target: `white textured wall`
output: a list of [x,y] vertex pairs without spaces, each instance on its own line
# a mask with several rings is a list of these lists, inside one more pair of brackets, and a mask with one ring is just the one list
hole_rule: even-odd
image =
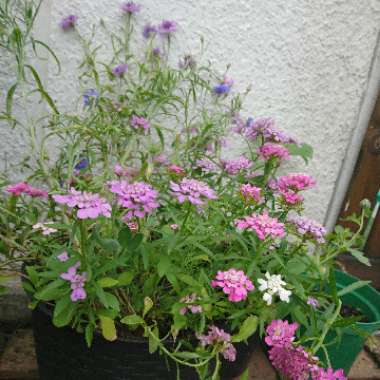
[[[142,10],[139,16],[139,29],[148,21],[155,23],[164,18],[177,20],[181,28],[176,44],[179,51],[186,52],[198,47],[198,34],[203,35],[208,43],[208,56],[222,71],[227,63],[232,63],[231,74],[235,80],[235,88],[242,91],[251,83],[253,89],[245,104],[247,114],[273,116],[280,127],[298,139],[312,144],[315,150],[315,158],[307,170],[317,179],[318,185],[317,191],[311,191],[307,199],[308,214],[322,221],[325,215],[351,134],[356,125],[361,103],[368,85],[370,68],[378,38],[380,25],[380,0],[275,0],[271,1],[255,0],[139,0]],[[50,18],[44,19],[43,27],[49,31],[50,43],[60,57],[64,70],[58,79],[53,74],[53,63],[50,62],[47,81],[49,89],[60,106],[69,107],[77,95],[75,78],[79,50],[70,33],[62,33],[57,26],[62,16],[73,13],[79,16],[79,29],[84,33],[88,32],[90,24],[97,22],[102,17],[113,29],[120,23],[119,0],[51,0],[50,5]],[[293,164],[293,170],[305,170],[300,161]],[[1,131],[1,138],[7,138],[9,132]]]

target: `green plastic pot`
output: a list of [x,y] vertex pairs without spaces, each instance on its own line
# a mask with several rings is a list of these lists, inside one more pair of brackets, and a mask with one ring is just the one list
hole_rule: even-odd
[[[371,286],[367,285],[344,295],[341,298],[343,305],[351,306],[360,310],[367,318],[370,322],[367,323],[359,322],[354,323],[354,329],[351,327],[343,328],[341,338],[336,343],[326,346],[327,350],[333,369],[342,368],[347,376],[356,358],[363,348],[366,339],[365,334],[359,334],[355,331],[355,327],[370,335],[380,328],[380,293]],[[338,291],[343,288],[359,280],[359,279],[341,271],[335,271],[337,289]],[[337,339],[336,333],[330,332],[326,338],[326,343],[331,342]],[[324,352],[320,351],[317,355],[321,358],[325,358]]]

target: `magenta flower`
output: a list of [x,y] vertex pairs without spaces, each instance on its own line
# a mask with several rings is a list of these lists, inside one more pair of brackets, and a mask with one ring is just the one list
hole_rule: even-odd
[[59,26],[64,30],[68,30],[75,27],[76,22],[78,18],[76,15],[70,15],[68,16],[63,18],[60,23]]
[[65,262],[69,260],[69,256],[67,252],[65,251],[64,251],[56,257],[58,258],[57,259],[61,262]]
[[261,193],[261,188],[248,184],[244,184],[240,186],[240,191],[243,197],[248,201],[252,200],[256,202],[257,203],[261,202],[262,198]]
[[138,231],[139,227],[139,226],[137,222],[129,221],[131,222],[128,222],[126,223],[129,229],[133,232],[134,232]]
[[261,136],[264,140],[264,142],[285,143],[295,143],[295,140],[289,137],[284,133],[278,130],[275,126],[275,122],[272,118],[264,117],[257,117],[259,118],[251,119],[247,122],[245,132],[246,137],[251,140],[255,140]]
[[296,227],[298,233],[307,237],[314,239],[321,244],[325,242],[325,237],[327,230],[322,225],[315,221],[304,217],[289,217],[288,220],[291,223]]
[[85,282],[87,278],[87,274],[84,272],[78,275],[77,270],[80,266],[79,260],[76,264],[68,268],[67,272],[62,273],[60,276],[63,280],[69,281],[71,284],[70,286],[72,290],[71,295],[71,299],[74,303],[79,300],[83,300],[87,297],[84,287]]
[[157,33],[157,27],[150,24],[148,24],[144,26],[143,31],[143,37],[147,39],[151,38],[153,36]]
[[22,194],[26,194],[32,197],[38,197],[47,198],[48,196],[48,192],[44,190],[32,187],[32,186],[24,182],[20,182],[9,186],[6,189],[7,192],[11,193],[16,196],[20,196]]
[[193,314],[201,313],[203,309],[200,305],[195,304],[195,302],[200,298],[194,293],[184,297],[179,301],[186,304],[189,304],[182,308],[179,311],[181,315],[184,315],[189,311]]
[[128,69],[128,64],[124,63],[122,64],[120,64],[114,67],[112,70],[113,75],[117,77],[122,77]]
[[136,129],[141,128],[142,128],[147,131],[148,130],[150,129],[150,124],[148,120],[143,117],[138,117],[140,116],[133,115],[131,118],[130,123],[132,127]]
[[178,26],[176,22],[171,20],[163,20],[159,26],[158,25],[158,30],[159,34],[164,36],[168,36],[177,31],[177,28]]
[[185,172],[185,170],[181,167],[177,165],[173,164],[172,164],[168,166],[168,171],[176,174],[184,174]]
[[235,175],[242,171],[249,169],[253,165],[252,161],[243,156],[242,156],[235,159],[227,160],[222,160],[222,163],[224,168],[227,173],[231,175]]
[[221,287],[224,293],[228,295],[229,301],[234,302],[238,302],[246,299],[248,295],[248,292],[254,290],[254,286],[244,273],[243,271],[232,268],[227,271],[223,272],[218,270],[215,280],[211,281],[211,287]]
[[179,203],[183,203],[188,200],[192,205],[200,206],[204,205],[207,200],[218,199],[213,189],[210,188],[206,183],[193,179],[184,178],[179,184],[175,183],[171,181],[170,186],[172,193],[177,199]]
[[298,173],[293,173],[283,176],[279,177],[277,181],[277,186],[279,190],[285,191],[290,189],[296,191],[306,190],[314,187],[316,183],[314,179],[310,176],[306,174]]
[[347,380],[343,370],[339,369],[335,371],[331,368],[326,369],[324,368],[318,368],[312,375],[312,379],[315,380]]
[[263,145],[258,149],[258,153],[261,158],[265,160],[270,160],[268,159],[276,158],[280,160],[284,160],[289,158],[289,152],[286,148],[281,145],[270,143],[266,143]]
[[129,14],[135,14],[139,12],[141,8],[141,6],[137,4],[132,1],[130,1],[122,4],[120,8],[122,12]]
[[58,195],[60,194],[53,195],[53,199],[60,204],[64,204],[71,208],[75,207],[78,209],[77,214],[78,219],[94,219],[101,215],[107,217],[111,217],[111,207],[109,203],[103,198],[98,194],[91,193],[78,191],[73,188],[71,188],[68,195]]
[[222,329],[215,326],[210,326],[207,335],[198,335],[197,337],[200,341],[201,345],[204,347],[207,345],[221,345],[221,352],[224,358],[229,361],[236,361],[236,351],[235,347],[231,344],[231,336]]
[[156,208],[160,206],[158,202],[157,203],[158,192],[149,185],[143,182],[128,183],[127,181],[113,181],[109,183],[110,192],[117,194],[117,201],[119,205],[130,210],[125,214],[124,220],[128,221],[132,219],[133,217],[142,218],[151,213]]
[[247,229],[255,232],[260,240],[264,240],[268,237],[274,238],[279,237],[281,238],[285,236],[285,227],[283,223],[279,222],[277,218],[272,218],[269,216],[267,210],[262,214],[253,214],[242,219],[235,220],[235,224],[239,230],[243,230]]
[[281,347],[290,345],[293,341],[295,337],[295,333],[299,326],[297,323],[293,323],[289,324],[287,320],[281,321],[283,320],[274,320],[266,327],[266,332],[267,336],[265,338],[265,343],[269,346],[281,346]]

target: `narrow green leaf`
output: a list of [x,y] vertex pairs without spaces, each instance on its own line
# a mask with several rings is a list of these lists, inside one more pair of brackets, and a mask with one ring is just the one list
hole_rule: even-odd
[[[151,354],[155,352],[157,350],[158,346],[158,342],[155,338],[154,340],[150,334],[148,339],[149,347],[149,353]],[[159,338],[159,331],[156,325],[153,329],[152,333],[158,338]]]
[[119,281],[113,278],[107,277],[103,277],[105,278],[102,278],[97,281],[98,285],[102,287],[102,288],[106,288],[115,286],[119,284]]
[[9,116],[12,115],[13,103],[13,98],[18,85],[18,82],[17,82],[11,86],[7,93],[6,100],[6,111]]
[[371,283],[371,281],[357,281],[345,287],[337,292],[337,294],[340,298],[341,297],[344,295],[354,291]]
[[120,322],[124,324],[131,325],[138,325],[143,324],[145,323],[144,319],[139,316],[135,314],[131,315],[129,315],[121,319]]
[[145,297],[144,300],[144,306],[143,313],[143,317],[145,317],[145,316],[150,310],[153,306],[153,302],[151,298],[149,297]]
[[131,272],[127,272],[129,271],[121,273],[118,277],[117,280],[120,286],[126,286],[131,284],[134,277],[134,274]]
[[258,326],[258,320],[257,316],[255,316],[251,315],[246,318],[243,323],[238,333],[233,336],[232,339],[233,342],[240,342],[245,340],[249,338],[256,330]]
[[365,255],[364,257],[364,253],[358,250],[354,249],[350,249],[349,251],[351,255],[357,259],[358,261],[367,266],[371,266],[371,264],[369,260]]

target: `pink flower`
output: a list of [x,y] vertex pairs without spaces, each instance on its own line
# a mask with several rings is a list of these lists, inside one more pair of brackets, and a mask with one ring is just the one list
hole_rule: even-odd
[[222,160],[222,163],[224,168],[227,173],[231,175],[235,175],[242,171],[249,169],[253,164],[252,161],[243,156],[242,156],[235,159],[227,160]]
[[207,335],[198,335],[197,337],[200,341],[201,345],[204,347],[207,345],[217,345],[217,344],[221,345],[221,352],[225,359],[229,361],[236,361],[236,351],[235,347],[231,344],[231,336],[222,329],[215,326],[209,326],[209,330]]
[[318,300],[313,297],[308,297],[307,302],[307,304],[311,306],[315,309],[319,307],[319,303]]
[[281,145],[270,143],[266,143],[258,149],[258,153],[261,158],[265,160],[268,160],[273,158],[277,158],[281,160],[285,160],[285,159],[289,158],[289,152],[286,148]]
[[173,192],[172,193],[177,199],[179,203],[183,203],[188,200],[192,205],[200,206],[204,205],[206,200],[218,199],[213,189],[210,188],[206,183],[193,179],[184,178],[179,184],[170,181],[170,187]]
[[166,164],[168,160],[166,155],[164,154],[160,154],[158,155],[153,157],[153,162],[160,164]]
[[234,80],[230,77],[226,75],[223,78],[223,84],[228,85],[226,86],[232,87],[234,83]]
[[85,282],[87,278],[87,274],[84,272],[78,275],[77,270],[80,266],[79,260],[75,265],[68,268],[67,272],[62,273],[60,276],[63,280],[69,281],[71,284],[70,286],[72,291],[70,296],[72,301],[75,302],[79,300],[83,300],[87,297],[84,287]]
[[293,341],[295,337],[295,333],[299,326],[297,323],[289,324],[287,320],[284,321],[280,320],[274,320],[266,327],[266,332],[267,336],[265,338],[265,343],[269,346],[281,346],[281,347],[290,345]]
[[185,172],[185,170],[181,167],[174,164],[172,164],[168,166],[169,173],[170,172],[177,174],[184,174]]
[[254,290],[254,287],[251,281],[246,276],[243,271],[232,268],[225,272],[219,271],[217,272],[216,279],[211,282],[211,287],[221,287],[224,293],[228,295],[229,301],[234,302],[238,302],[246,299],[248,295],[248,292]]
[[130,1],[122,4],[121,7],[120,6],[122,12],[126,13],[131,15],[132,14],[138,13],[140,11],[141,7],[140,5],[133,2],[134,1]]
[[150,129],[150,124],[148,120],[143,117],[138,117],[140,116],[133,115],[130,121],[131,126],[136,129],[141,128],[142,128],[146,131]]
[[117,194],[117,200],[119,205],[130,210],[125,214],[124,220],[128,221],[132,219],[133,217],[142,218],[151,213],[155,209],[159,207],[159,203],[157,202],[158,192],[149,185],[143,182],[128,183],[127,181],[113,181],[109,183],[110,192]]
[[314,179],[310,176],[306,174],[298,173],[293,173],[283,176],[279,177],[277,181],[277,186],[279,190],[285,191],[290,189],[296,191],[306,190],[314,187],[316,183]]
[[247,229],[254,231],[260,240],[264,240],[268,237],[274,238],[279,237],[281,238],[285,236],[285,228],[283,223],[279,222],[277,218],[272,218],[269,216],[267,210],[262,214],[253,214],[242,219],[235,220],[235,224],[237,228],[242,230]]
[[346,375],[345,377],[344,372],[341,368],[335,371],[331,368],[326,369],[324,368],[318,368],[318,369],[314,374],[313,372],[312,379],[315,380],[347,380]]
[[196,300],[200,300],[199,299],[195,293],[193,293],[182,298],[180,301],[181,303],[190,304],[180,309],[180,314],[184,315],[189,311],[194,314],[201,313],[203,309],[201,309],[203,308],[199,305],[194,304]]
[[248,184],[244,184],[240,186],[240,191],[244,198],[248,201],[248,200],[252,200],[258,203],[262,200],[261,192],[261,188]]
[[65,251],[64,251],[56,257],[58,258],[57,259],[61,262],[65,262],[69,260],[69,256],[67,252]]
[[9,186],[6,189],[6,191],[15,195],[15,196],[19,196],[24,193],[32,197],[41,197],[46,198],[48,197],[48,193],[47,191],[32,187],[32,186],[24,182],[20,182]]
[[212,173],[216,171],[217,171],[217,167],[215,163],[209,159],[205,158],[204,158],[196,161],[196,167],[202,169],[202,172],[207,173]]
[[111,207],[109,203],[103,198],[98,194],[91,193],[78,191],[73,188],[71,188],[68,195],[58,195],[60,194],[53,195],[53,199],[60,204],[64,204],[71,208],[75,207],[78,209],[77,214],[78,219],[94,219],[101,215],[107,217],[111,217]]
[[136,222],[128,222],[126,223],[129,229],[133,232],[134,232],[138,231],[139,227],[138,223]]
[[170,227],[172,230],[176,230],[180,227],[176,224],[170,224],[169,228]]

